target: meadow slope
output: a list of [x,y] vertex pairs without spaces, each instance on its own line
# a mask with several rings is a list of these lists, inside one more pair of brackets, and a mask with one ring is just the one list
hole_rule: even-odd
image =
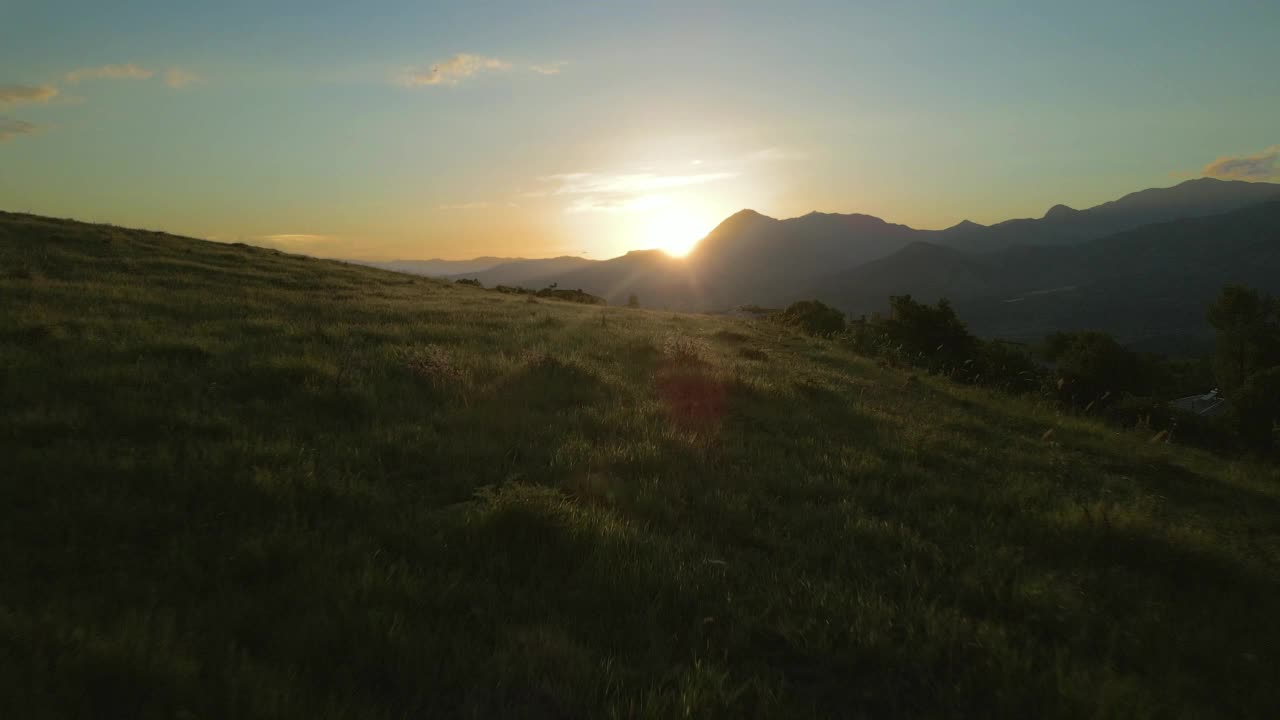
[[15,717],[860,717],[1274,717],[1280,694],[1280,470],[1169,446],[1010,398],[878,365],[835,342],[805,338],[768,323],[537,301],[372,269],[160,234],[0,213],[0,704]]

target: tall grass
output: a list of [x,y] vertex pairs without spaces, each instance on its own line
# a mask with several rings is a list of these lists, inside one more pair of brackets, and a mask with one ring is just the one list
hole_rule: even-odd
[[1222,460],[999,394],[874,362],[838,342],[802,336],[774,324],[540,301],[261,250],[6,214],[0,224],[0,702],[6,717],[1269,717],[1279,705],[1280,480],[1276,468]]

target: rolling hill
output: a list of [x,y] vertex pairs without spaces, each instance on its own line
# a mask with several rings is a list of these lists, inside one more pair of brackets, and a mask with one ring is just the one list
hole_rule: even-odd
[[488,256],[465,260],[445,260],[441,259],[419,260],[403,260],[381,261],[357,260],[348,261],[356,264],[404,273],[429,277],[445,277],[486,271],[503,264],[515,262],[529,262],[524,258],[503,258]]
[[510,260],[481,271],[451,274],[450,279],[483,277],[487,285],[502,285],[526,287],[537,289],[554,282],[554,278],[580,269],[593,267],[597,262],[585,258],[569,256],[562,256],[553,258],[530,260]]
[[1280,473],[1275,466],[1219,457],[1047,410],[1044,405],[881,366],[837,342],[797,335],[773,323],[540,301],[335,262],[147,232],[0,213],[0,705],[10,717],[1225,717],[1268,717],[1279,705]]
[[569,256],[539,259],[484,257],[467,260],[443,260],[349,261],[356,264],[420,276],[438,278],[452,278],[473,277],[481,273],[493,284],[510,284],[521,285],[536,284],[543,277],[572,270],[591,264],[592,260]]

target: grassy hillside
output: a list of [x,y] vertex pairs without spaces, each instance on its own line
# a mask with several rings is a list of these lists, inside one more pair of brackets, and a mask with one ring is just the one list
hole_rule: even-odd
[[463,716],[594,717],[1270,717],[1280,705],[1280,472],[1125,435],[1010,399],[879,366],[834,344],[743,321],[537,301],[265,250],[15,215],[0,215],[0,700],[11,717],[352,717]]

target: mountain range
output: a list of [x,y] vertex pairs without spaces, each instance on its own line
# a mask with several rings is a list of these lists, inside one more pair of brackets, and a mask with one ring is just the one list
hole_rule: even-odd
[[855,315],[887,309],[889,295],[909,293],[926,300],[948,297],[977,333],[1013,339],[1035,339],[1049,330],[1089,328],[1109,331],[1132,343],[1158,343],[1174,349],[1205,338],[1204,305],[1223,283],[1242,282],[1280,293],[1280,184],[1202,179],[1140,191],[1084,210],[1055,204],[1040,218],[1015,219],[988,226],[966,221],[944,230],[920,230],[868,215],[814,213],[781,221],[748,209],[735,213],[710,232],[685,259],[672,258],[659,251],[635,251],[603,262],[571,257],[536,260],[484,258],[473,262],[489,266],[438,273],[476,278],[487,284],[580,288],[620,305],[634,293],[645,307],[715,312],[746,304],[775,306],[815,296]]
[[930,243],[916,243],[891,256],[831,276],[813,294],[852,313],[886,311],[888,295],[909,294],[927,302],[947,297],[977,334],[1020,340],[1034,340],[1059,329],[1101,329],[1153,350],[1175,353],[1205,346],[1211,332],[1204,318],[1206,308],[1223,285],[1237,283],[1280,294],[1280,199],[1222,214],[1156,223],[1074,245],[1050,246],[1016,245],[981,254]]

